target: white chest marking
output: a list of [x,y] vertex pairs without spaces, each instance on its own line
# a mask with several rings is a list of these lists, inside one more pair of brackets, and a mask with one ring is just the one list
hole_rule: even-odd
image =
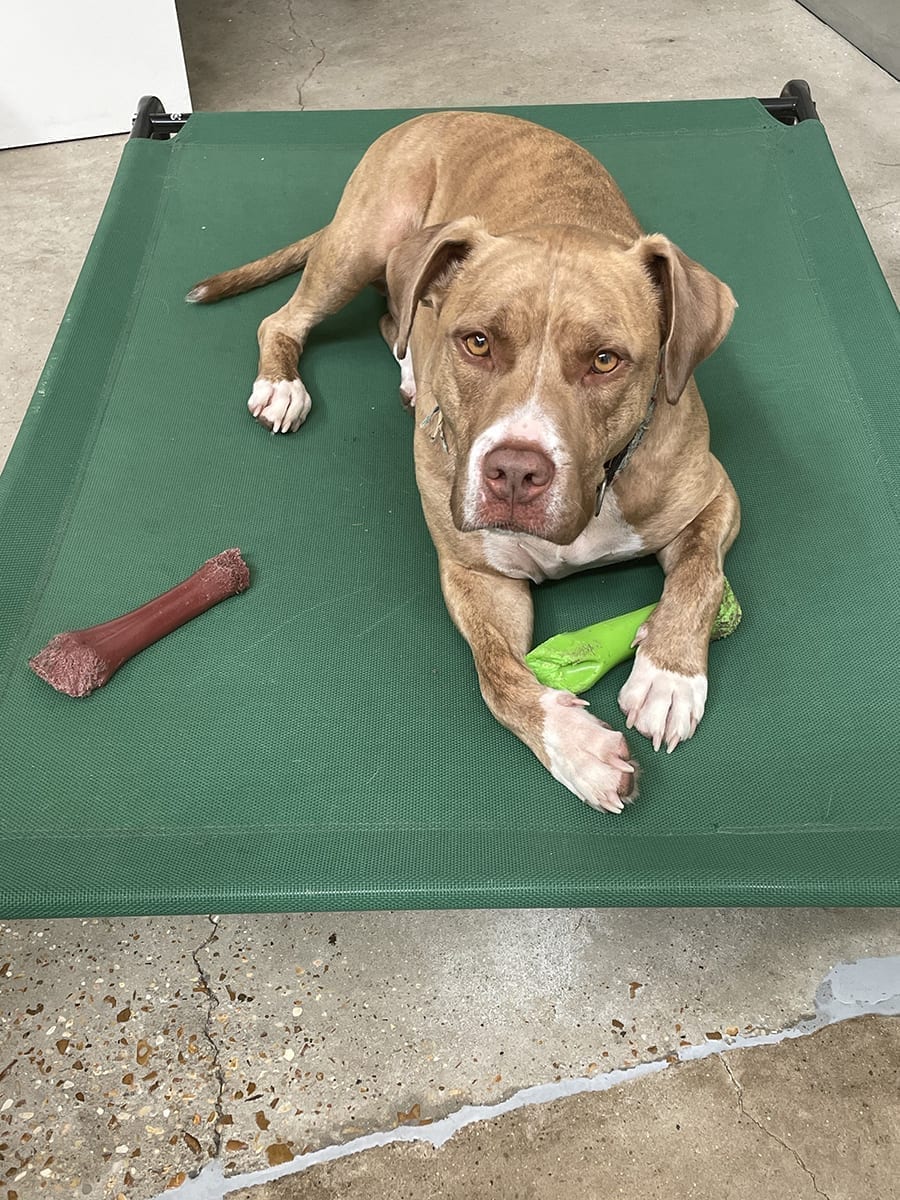
[[606,494],[600,515],[592,519],[582,534],[569,546],[561,546],[530,535],[491,530],[482,532],[485,559],[491,567],[509,577],[530,579],[537,583],[549,578],[560,578],[586,568],[595,567],[640,556],[645,549],[643,540],[623,517],[615,496],[611,491]]

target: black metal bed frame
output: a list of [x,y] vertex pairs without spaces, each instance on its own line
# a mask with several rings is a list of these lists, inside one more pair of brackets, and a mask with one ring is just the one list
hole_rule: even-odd
[[[165,140],[178,133],[190,118],[190,113],[167,113],[161,100],[154,96],[143,96],[140,101],[133,119],[131,137],[155,140]],[[795,125],[806,120],[820,120],[807,81],[796,79],[786,83],[778,98],[764,98],[759,101],[768,112],[784,125]]]

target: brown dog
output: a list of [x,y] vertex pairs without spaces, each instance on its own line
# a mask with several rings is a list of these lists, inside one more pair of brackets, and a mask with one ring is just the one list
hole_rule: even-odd
[[523,662],[533,634],[529,582],[655,552],[667,576],[661,602],[638,636],[635,664],[618,700],[629,725],[670,750],[693,734],[705,708],[708,637],[723,591],[723,558],[739,529],[739,504],[726,472],[710,452],[707,417],[691,373],[727,333],[735,305],[730,289],[660,235],[644,236],[612,178],[589,153],[557,133],[509,116],[451,111],[418,117],[379,137],[352,174],[331,224],[288,248],[198,284],[187,299],[210,303],[306,267],[293,298],[259,326],[260,370],[248,405],[255,418],[277,433],[297,430],[311,405],[297,372],[298,357],[311,328],[371,283],[387,286],[389,310],[381,329],[401,366],[401,394],[417,410],[416,471],[426,519],[438,552],[443,591],[451,616],[471,646],[485,701],[496,717],[523,740],[555,777],[589,805],[617,812],[635,793],[635,771],[624,736],[588,714],[574,695],[540,686]]

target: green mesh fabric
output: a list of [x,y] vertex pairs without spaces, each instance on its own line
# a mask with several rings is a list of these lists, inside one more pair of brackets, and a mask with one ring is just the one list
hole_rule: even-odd
[[[732,285],[741,305],[728,340],[698,372],[718,453],[742,497],[745,525],[726,567],[745,614],[736,636],[711,647],[709,710],[695,739],[669,756],[632,737],[643,771],[641,800],[618,819],[583,807],[483,708],[467,648],[446,616],[412,474],[412,423],[397,401],[398,372],[375,327],[382,300],[366,294],[313,333],[302,365],[314,411],[299,435],[273,438],[251,420],[244,405],[255,370],[255,325],[290,295],[293,279],[207,309],[184,305],[182,295],[199,277],[260,255],[324,224],[365,145],[407,112],[196,114],[174,142],[129,142],[93,245],[0,487],[0,914],[8,917],[475,906],[896,904],[900,898],[898,674],[898,317],[818,123],[783,128],[751,100],[516,110],[584,142],[617,176],[646,229],[663,231]],[[114,617],[181,580],[214,552],[239,545],[252,569],[253,585],[130,661],[107,686],[82,701],[59,695],[29,672],[26,661],[56,633]],[[653,602],[662,590],[660,569],[649,559],[539,588],[535,642]],[[594,713],[616,723],[621,666],[588,693]]]

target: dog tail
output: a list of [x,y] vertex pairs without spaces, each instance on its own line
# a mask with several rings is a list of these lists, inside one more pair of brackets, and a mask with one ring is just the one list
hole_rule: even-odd
[[256,261],[212,276],[196,284],[184,298],[191,303],[209,304],[259,287],[298,271],[303,267],[323,230],[319,230],[296,242]]

